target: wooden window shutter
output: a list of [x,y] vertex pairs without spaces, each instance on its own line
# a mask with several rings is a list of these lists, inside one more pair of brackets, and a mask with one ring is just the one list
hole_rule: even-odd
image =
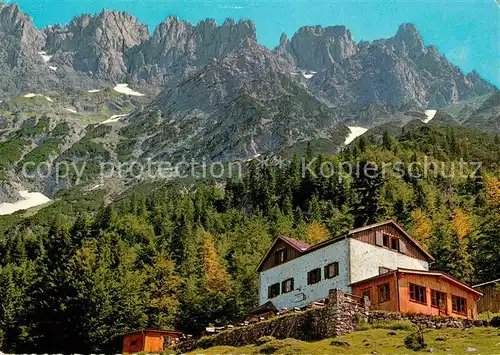
[[375,231],[375,244],[378,246],[383,246],[383,235],[382,231]]
[[405,243],[403,242],[405,241],[400,240],[399,243],[399,251],[404,254],[407,254],[408,250],[407,252],[407,247]]

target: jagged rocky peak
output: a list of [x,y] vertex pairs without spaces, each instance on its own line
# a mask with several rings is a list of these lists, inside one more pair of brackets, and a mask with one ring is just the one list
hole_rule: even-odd
[[192,32],[193,25],[186,21],[180,21],[176,16],[170,15],[165,21],[158,25],[154,32],[151,40],[153,45],[163,47],[167,46],[166,43],[172,45],[176,43],[179,45],[186,41],[186,35]]
[[208,64],[215,60],[241,50],[257,45],[257,39],[255,26],[252,21],[244,20],[237,22],[229,18],[219,27],[214,19],[207,19],[199,22],[196,26],[186,21],[179,20],[176,16],[170,16],[157,27],[151,39],[133,49],[128,56],[129,71],[137,80],[162,84],[167,80],[171,80],[185,72],[189,72],[200,66]]
[[489,92],[494,91],[498,97],[499,91],[495,88],[493,88],[493,86],[487,82],[474,70],[473,71],[468,74],[467,73],[466,80],[471,83],[475,90],[475,94],[478,95],[483,95]]
[[[9,51],[13,50],[16,52],[10,54],[17,56],[21,54],[36,54],[44,44],[44,34],[36,28],[30,16],[22,12],[16,4],[8,5],[0,3],[0,43],[2,43],[2,37],[7,40],[5,45],[9,45]],[[12,37],[12,41],[8,39]]]
[[150,39],[148,27],[127,13],[107,10],[103,10],[100,14],[93,15],[87,14],[74,18],[65,28],[53,27],[46,30],[47,42],[45,49],[49,54],[53,55],[52,62],[54,66],[71,68],[79,72],[90,73],[103,77],[114,79],[125,75],[128,71],[123,59],[125,51]]
[[395,47],[402,52],[410,53],[415,54],[425,54],[425,46],[422,39],[420,34],[416,26],[412,24],[405,23],[400,25],[398,30],[396,34],[393,38],[393,42]]
[[148,27],[140,22],[128,13],[116,11],[104,10],[96,15],[86,14],[75,18],[63,29],[59,27],[54,28],[49,32],[54,36],[63,35],[64,39],[60,44],[60,48],[46,48],[50,51],[60,50],[78,50],[78,47],[88,47],[96,45],[103,49],[122,51],[140,44],[149,39],[149,34]]
[[280,46],[278,52],[287,52],[295,59],[295,63],[300,69],[315,70],[320,71],[331,67],[333,63],[339,62],[357,53],[357,44],[352,40],[351,33],[345,26],[331,26],[327,27],[317,26],[307,26],[301,28],[297,31],[289,42],[280,42]]

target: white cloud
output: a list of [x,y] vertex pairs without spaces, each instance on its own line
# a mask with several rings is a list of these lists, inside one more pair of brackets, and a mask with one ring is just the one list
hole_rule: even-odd
[[468,61],[470,52],[469,48],[464,46],[461,46],[454,49],[447,53],[446,54],[446,55],[450,61],[456,64],[463,65]]

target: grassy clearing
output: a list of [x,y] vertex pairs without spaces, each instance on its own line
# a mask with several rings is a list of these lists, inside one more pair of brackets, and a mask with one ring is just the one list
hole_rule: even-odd
[[[426,330],[424,336],[427,346],[425,350],[416,352],[408,349],[404,346],[404,339],[412,331],[399,329],[404,326],[400,324],[395,326],[385,325],[388,329],[372,329],[359,331],[340,337],[314,342],[305,342],[293,339],[274,340],[258,346],[232,347],[224,346],[194,351],[188,354],[194,355],[199,354],[211,355],[220,354],[309,354],[313,355],[328,354],[347,354],[351,355],[372,354],[429,354],[431,349],[433,354],[466,354],[465,349],[470,346],[478,350],[469,354],[500,354],[500,329],[491,327],[487,328]],[[350,345],[331,345],[332,341],[346,342]]]

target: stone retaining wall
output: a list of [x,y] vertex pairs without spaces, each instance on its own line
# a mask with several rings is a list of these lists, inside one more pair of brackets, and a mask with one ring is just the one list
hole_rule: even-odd
[[418,325],[421,325],[427,328],[439,329],[444,328],[469,328],[475,326],[489,326],[490,324],[488,321],[464,319],[448,317],[431,316],[416,314],[409,314],[389,312],[379,312],[373,311],[368,313],[368,322],[372,323],[375,321],[384,321],[407,320]]
[[292,338],[307,341],[324,339],[352,332],[358,326],[360,319],[368,320],[369,301],[362,302],[361,298],[336,290],[332,290],[325,308],[316,308],[296,313],[291,313],[248,326],[225,331],[216,335],[186,342],[178,345],[176,349],[184,353],[199,348],[206,348],[219,345],[240,346],[257,343],[258,339],[264,336],[271,336],[279,339]]
[[186,342],[179,344],[175,349],[184,353],[189,351],[223,345],[230,346],[241,346],[257,343],[260,337],[271,336],[277,339],[293,338],[306,341],[317,340],[328,338],[353,332],[358,329],[360,323],[365,322],[372,323],[378,321],[384,321],[407,320],[428,328],[466,328],[474,326],[488,326],[490,322],[443,317],[373,311],[369,311],[370,305],[368,298],[362,299],[356,296],[350,295],[337,290],[331,290],[326,307],[312,309],[302,312],[290,313],[258,323],[244,327],[227,330],[216,335]]

